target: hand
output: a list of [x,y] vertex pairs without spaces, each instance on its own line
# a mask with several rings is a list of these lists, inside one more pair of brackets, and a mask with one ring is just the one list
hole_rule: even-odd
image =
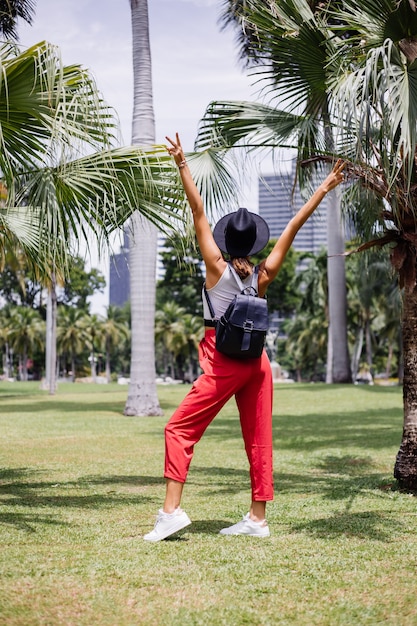
[[345,180],[345,176],[342,170],[346,167],[346,163],[343,159],[338,159],[332,170],[320,187],[327,193],[331,190],[338,186],[339,184]]
[[167,141],[171,144],[171,147],[167,145],[167,150],[170,155],[173,156],[175,161],[178,166],[184,162],[185,158],[178,133],[176,133],[176,141],[174,141],[167,136],[166,137]]

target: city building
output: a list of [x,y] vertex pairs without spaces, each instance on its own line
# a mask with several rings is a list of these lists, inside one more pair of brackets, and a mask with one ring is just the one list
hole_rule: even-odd
[[111,255],[110,259],[109,278],[109,304],[112,306],[117,306],[121,307],[129,301],[130,297],[130,288],[129,267],[128,263],[129,259],[129,238],[127,230],[125,228],[122,244],[119,253]]
[[[123,237],[123,241],[119,253],[111,255],[110,259],[109,280],[109,305],[122,306],[130,300],[130,283],[129,260],[129,233],[126,227]],[[158,232],[158,251],[156,271],[156,279],[159,280],[163,277],[163,266],[160,254],[164,246],[165,240],[165,236]]]
[[[303,205],[305,201],[301,196],[298,185],[294,188],[295,171],[294,173],[295,161],[291,173],[264,175],[259,178],[258,195],[259,213],[269,225],[271,238],[278,238],[289,221],[293,216]],[[319,207],[296,235],[293,245],[295,250],[309,252],[318,253],[322,247],[325,247],[327,238],[326,232],[327,198],[324,198]]]

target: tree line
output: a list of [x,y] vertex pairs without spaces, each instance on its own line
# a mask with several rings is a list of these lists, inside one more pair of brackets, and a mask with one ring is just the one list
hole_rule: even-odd
[[[88,298],[105,287],[104,277],[94,268],[86,272],[82,257],[75,257],[69,277],[58,293],[56,372],[59,377],[73,381],[79,378],[104,379],[109,382],[120,377],[129,378],[131,331],[130,304],[123,307],[108,306],[104,315],[90,314]],[[270,351],[290,377],[298,381],[325,381],[327,349],[328,303],[327,254],[324,249],[318,254],[291,251],[277,280],[273,285],[268,298],[272,329],[276,332],[275,350]],[[390,271],[388,256],[382,252],[369,251],[366,256],[352,256],[347,262],[348,306],[348,332],[352,371],[355,380],[362,372],[402,381],[402,369],[400,326],[400,292],[395,278]],[[160,377],[192,382],[199,374],[198,345],[203,333],[201,290],[204,278],[198,249],[176,234],[167,240],[162,254],[163,278],[157,283],[155,327],[155,372]],[[5,378],[41,379],[44,374],[46,325],[46,310],[42,287],[29,272],[23,275],[8,265],[0,278],[0,294],[5,304],[0,310],[2,373]]]

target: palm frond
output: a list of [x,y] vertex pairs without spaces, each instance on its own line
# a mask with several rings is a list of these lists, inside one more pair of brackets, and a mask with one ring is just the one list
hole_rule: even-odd
[[201,194],[209,219],[217,220],[221,214],[222,215],[232,208],[236,208],[238,193],[238,187],[231,163],[226,160],[224,150],[208,149],[207,150],[187,155],[189,166],[196,184]]
[[92,233],[98,238],[108,238],[111,232],[123,225],[136,209],[159,227],[171,230],[173,221],[180,221],[183,204],[183,192],[176,169],[164,146],[156,146],[152,149],[145,150],[138,147],[128,147],[98,152],[54,167],[44,168],[28,173],[20,178],[20,186],[16,192],[16,200],[39,214],[41,227],[48,236],[48,248],[54,240],[62,240],[70,244],[75,233],[89,242]]
[[[39,212],[26,207],[18,206],[16,207],[0,207],[0,257],[2,265],[7,253],[13,251],[24,257],[28,266],[32,268],[37,276],[48,275],[50,271],[49,264],[52,256],[48,245],[49,235],[41,225]],[[54,247],[54,256],[59,261],[58,265],[63,267],[66,251],[57,241]]]
[[304,119],[300,116],[255,102],[237,101],[210,102],[201,121],[196,142],[196,148],[200,149],[210,147],[229,148],[244,144],[246,148],[273,148],[278,146],[295,148],[297,144],[296,135],[297,129]]
[[0,46],[0,168],[11,192],[14,170],[30,165],[35,168],[41,161],[45,164],[56,163],[61,159],[63,151],[70,151],[73,156],[83,145],[95,149],[111,144],[115,130],[115,117],[110,108],[104,103],[90,74],[79,66],[63,66],[57,47],[44,41],[23,51],[11,44]]

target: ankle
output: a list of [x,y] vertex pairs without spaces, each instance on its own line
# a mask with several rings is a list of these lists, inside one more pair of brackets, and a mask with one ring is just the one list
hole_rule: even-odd
[[252,501],[249,513],[249,518],[255,522],[260,523],[265,521],[266,513],[266,502],[256,501]]
[[170,515],[171,515],[176,512],[176,510],[180,507],[176,507],[168,506],[164,505],[162,509],[163,513]]

